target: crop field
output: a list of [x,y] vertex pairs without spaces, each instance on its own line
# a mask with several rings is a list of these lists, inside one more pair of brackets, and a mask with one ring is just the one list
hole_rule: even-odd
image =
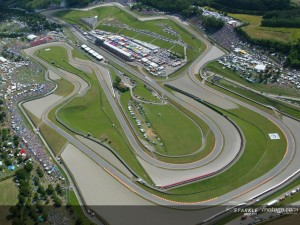
[[270,39],[278,41],[287,43],[288,42],[294,42],[298,39],[300,38],[300,28],[281,28],[265,27],[261,27],[262,16],[251,15],[241,14],[228,14],[232,17],[248,23],[250,24],[246,26],[242,28],[242,29],[248,33],[251,37],[261,39]]

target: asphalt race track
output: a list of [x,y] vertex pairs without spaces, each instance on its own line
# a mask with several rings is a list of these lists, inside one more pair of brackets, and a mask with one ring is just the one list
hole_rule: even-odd
[[[138,155],[140,161],[151,178],[159,185],[167,185],[210,173],[226,167],[240,152],[242,138],[235,127],[222,116],[196,101],[181,94],[168,92],[147,76],[136,71],[122,61],[103,50],[94,46],[72,26],[68,25],[72,32],[81,43],[91,46],[106,58],[120,65],[145,83],[192,112],[209,125],[215,136],[216,142],[213,153],[202,160],[187,164],[170,164],[159,161],[151,157],[140,148],[139,144],[130,130],[119,109],[110,88],[104,78],[102,66],[90,61],[74,59],[70,56],[70,46],[62,43],[51,43],[25,50],[27,54],[56,74],[65,78],[74,84],[75,88],[72,93],[45,109],[42,115],[42,120],[64,137],[83,154],[95,163],[95,168],[99,166],[106,172],[106,176],[110,175],[119,181],[113,185],[121,185],[125,194],[134,192],[140,198],[158,205],[167,205],[174,208],[180,208],[184,205],[194,205],[197,209],[209,205],[235,205],[247,202],[263,192],[283,181],[290,175],[299,170],[300,141],[298,137],[300,132],[300,123],[288,117],[283,117],[282,120],[274,117],[269,114],[246,103],[226,95],[204,85],[195,76],[206,63],[223,55],[223,51],[206,40],[199,34],[178,19],[165,16],[185,28],[197,38],[203,41],[207,46],[205,52],[195,60],[188,70],[188,74],[167,83],[222,108],[229,109],[241,106],[246,107],[270,120],[282,130],[288,143],[285,156],[279,164],[267,173],[243,186],[216,198],[190,204],[182,202],[175,202],[160,198],[146,191],[132,181],[130,177],[122,173],[84,144],[57,126],[48,119],[47,115],[51,108],[78,94],[84,94],[86,87],[72,76],[50,65],[33,55],[36,49],[54,45],[66,47],[72,65],[85,71],[94,70],[98,78],[100,84],[109,100],[114,111],[131,145]],[[221,210],[215,207],[201,210],[201,212],[189,210],[183,211],[161,207],[154,207],[147,210],[142,218],[135,217],[134,214],[123,214],[126,224],[140,224],[141,219],[145,225],[154,218],[155,224],[164,224],[172,219],[173,224],[182,224],[182,220],[187,224],[194,224],[207,219]],[[101,208],[98,212],[101,216],[106,217],[114,224],[118,224],[115,217],[108,215],[108,209]],[[77,159],[65,157],[71,161]],[[48,16],[52,13],[46,12]],[[82,185],[78,185],[80,190]],[[121,8],[118,4],[114,4]]]

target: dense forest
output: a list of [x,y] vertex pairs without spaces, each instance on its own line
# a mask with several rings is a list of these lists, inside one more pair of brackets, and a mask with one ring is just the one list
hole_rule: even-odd
[[224,11],[228,11],[237,13],[241,13],[250,12],[260,14],[260,13],[272,10],[279,10],[286,9],[290,7],[290,0],[206,0],[207,4],[217,9]]
[[298,8],[299,9],[284,10],[280,10],[270,11],[264,14],[262,22],[262,26],[273,27],[291,27],[300,28],[300,9]]
[[273,10],[277,10],[288,9],[290,6],[290,0],[137,0],[137,2],[154,7],[160,10],[175,13],[173,12],[180,13],[189,10],[191,5],[202,6],[209,6],[215,8],[219,10],[238,13],[246,13],[244,12],[255,14],[262,14],[267,11]]
[[287,58],[286,64],[292,66],[292,67],[300,69],[300,39],[299,39],[296,45],[292,46],[292,47]]

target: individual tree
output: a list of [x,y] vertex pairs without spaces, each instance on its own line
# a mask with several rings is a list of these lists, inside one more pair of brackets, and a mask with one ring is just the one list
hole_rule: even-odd
[[28,173],[31,173],[33,169],[33,165],[30,163],[26,163],[26,166],[25,164],[24,168]]
[[49,196],[52,195],[53,195],[54,191],[55,191],[52,185],[53,184],[49,184],[46,190],[46,191]]
[[41,168],[38,166],[36,170],[38,176],[41,178],[45,175],[44,174]]
[[62,204],[62,200],[55,194],[54,193],[53,198],[54,206],[57,207],[61,207]]
[[55,189],[59,195],[62,195],[63,190],[60,184],[58,182]]
[[83,221],[81,217],[78,217],[76,220],[75,225],[82,225],[83,223]]
[[15,173],[17,179],[20,180],[27,180],[25,179],[29,178],[29,173],[24,169],[18,169]]

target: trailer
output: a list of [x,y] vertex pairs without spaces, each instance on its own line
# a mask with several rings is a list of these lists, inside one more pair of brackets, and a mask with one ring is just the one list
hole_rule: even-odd
[[271,206],[277,203],[279,201],[276,199],[274,200],[273,200],[268,203],[267,202],[267,207]]

